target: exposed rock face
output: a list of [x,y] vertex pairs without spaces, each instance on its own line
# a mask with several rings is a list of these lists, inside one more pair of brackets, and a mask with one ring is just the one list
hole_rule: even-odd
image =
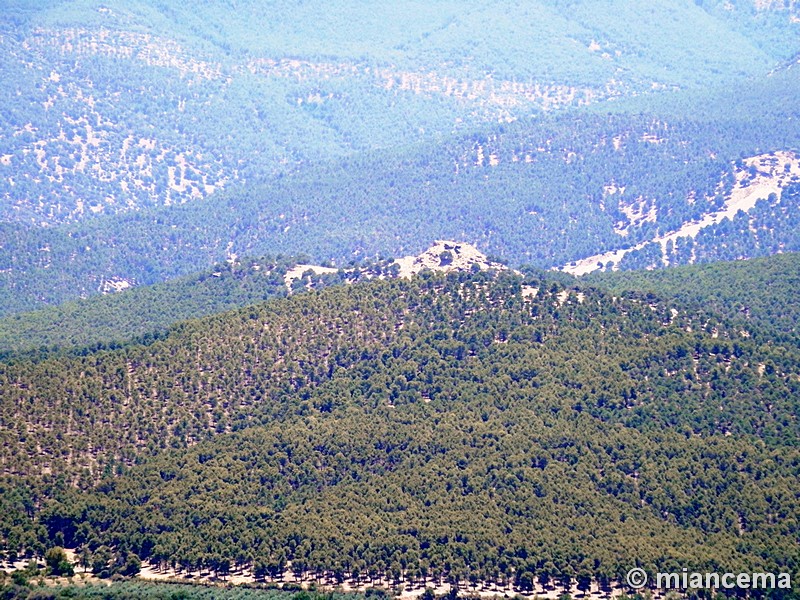
[[132,287],[136,284],[131,280],[119,277],[112,277],[112,278],[104,280],[98,288],[101,294],[106,295],[108,294],[121,292]]
[[435,270],[448,272],[453,271],[469,271],[475,268],[483,270],[492,268],[497,269],[507,269],[504,265],[489,261],[485,255],[472,245],[467,243],[448,241],[437,241],[433,246],[418,256],[408,256],[394,260],[400,268],[399,277],[409,277],[425,269]]
[[[389,268],[384,270],[382,274],[368,271],[361,271],[361,277],[368,279],[376,276],[380,278],[391,277],[410,277],[426,269],[445,272],[459,271],[464,272],[478,269],[483,270],[493,269],[500,270],[508,270],[505,265],[491,261],[475,247],[469,243],[439,240],[435,242],[429,249],[416,256],[408,256],[396,259],[388,264]],[[336,273],[340,269],[308,264],[299,264],[288,271],[285,276],[286,289],[291,293],[296,280],[302,278],[304,273],[311,271],[318,275]],[[361,269],[357,267],[343,270],[345,274],[350,274]],[[310,282],[306,287],[311,290],[312,286]]]
[[335,273],[339,270],[335,268],[306,264],[299,264],[287,271],[284,280],[287,289],[291,292],[294,281],[301,278],[302,278],[304,272],[311,271],[318,275],[333,273]]
[[795,13],[800,7],[797,6],[798,3],[794,0],[754,0],[755,8],[760,11],[788,11]]

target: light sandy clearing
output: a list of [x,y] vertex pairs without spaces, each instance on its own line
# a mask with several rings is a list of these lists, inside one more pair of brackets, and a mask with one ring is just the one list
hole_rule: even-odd
[[334,268],[307,264],[300,264],[287,271],[284,277],[285,284],[288,290],[291,291],[294,281],[301,278],[306,271],[310,270],[319,275],[339,272],[338,269]]
[[[363,592],[372,589],[397,590],[393,597],[403,600],[417,600],[427,588],[432,588],[439,598],[451,590],[451,584],[432,580],[418,581],[412,584],[407,581],[397,586],[392,582],[384,578],[368,583],[362,581],[356,585],[352,580],[337,584],[329,574],[319,579],[308,577],[298,580],[288,566],[282,576],[277,579],[268,578],[267,582],[280,584],[287,583],[298,584],[307,590],[313,583],[320,591]],[[208,570],[185,572],[179,572],[171,568],[161,569],[154,565],[144,562],[138,578],[148,581],[167,581],[191,584],[217,584],[221,586],[239,585],[257,583],[249,569],[237,570],[222,578]],[[459,584],[459,589],[471,597],[492,598],[512,598],[517,596],[555,600],[565,593],[563,589],[555,586],[545,588],[537,583],[531,593],[521,593],[512,586],[484,582],[474,586],[465,581]],[[78,564],[76,549],[64,549],[68,559],[76,568],[76,576],[69,579],[64,578],[48,579],[48,585],[75,583],[79,585],[89,583],[111,585],[111,580],[102,580],[89,573],[83,573]],[[620,597],[626,590],[616,585],[609,594],[601,592],[594,583],[588,594],[581,593],[573,586],[570,592],[576,598],[591,600],[606,600]],[[0,560],[0,569],[9,572],[27,567],[28,560],[19,560],[11,565]],[[654,600],[663,599],[663,594],[657,591],[653,595]],[[39,567],[44,568],[44,561],[38,560]]]
[[[489,261],[486,255],[469,243],[439,240],[435,242],[433,246],[416,256],[408,256],[396,259],[390,264],[399,266],[399,277],[409,278],[426,269],[434,271],[447,272],[459,271],[463,272],[470,271],[476,266],[482,270],[494,269],[507,270],[507,266]],[[287,271],[283,281],[290,293],[294,282],[302,277],[303,273],[310,270],[319,275],[324,274],[336,273],[339,269],[308,264],[300,264]],[[356,269],[346,269],[345,273],[351,273]]]

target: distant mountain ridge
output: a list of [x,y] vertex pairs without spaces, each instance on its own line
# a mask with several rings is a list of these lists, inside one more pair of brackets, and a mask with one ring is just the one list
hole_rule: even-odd
[[[644,241],[634,246],[589,257],[564,266],[559,269],[574,275],[583,275],[592,271],[605,269],[618,270],[621,265],[629,267],[630,257],[626,260],[628,254],[635,255],[648,247],[660,246],[660,257],[649,253],[650,264],[637,264],[637,268],[657,268],[680,264],[693,264],[697,259],[699,248],[695,248],[695,242],[700,234],[707,233],[724,221],[740,220],[756,208],[774,207],[781,202],[783,191],[791,186],[789,202],[796,202],[795,191],[800,183],[800,161],[794,152],[776,152],[740,160],[733,171],[734,183],[730,190],[725,190],[725,182],[720,182],[716,198],[693,198],[691,202],[710,203],[709,211],[700,218],[684,224],[675,231],[661,232],[653,239]],[[625,236],[629,225],[650,221],[655,222],[659,208],[657,200],[640,197],[624,205],[620,202],[627,220],[620,223],[619,234]],[[609,196],[624,193],[625,189],[613,185],[606,188]],[[733,258],[748,258],[747,253]],[[723,189],[722,202],[717,201]]]
[[78,351],[117,346],[139,340],[153,340],[164,334],[171,325],[189,319],[193,319],[297,292],[376,278],[409,277],[424,270],[447,272],[472,272],[476,270],[508,270],[507,266],[487,260],[485,255],[468,243],[439,241],[419,255],[337,268],[301,263],[291,257],[247,259],[235,257],[206,271],[151,286],[111,286],[104,297],[92,297],[33,312],[0,317],[0,355],[52,351]]
[[[800,14],[793,0],[403,0],[204,0],[5,0],[0,11],[0,507],[0,568],[48,558],[50,574],[19,568],[8,581],[0,571],[0,597],[67,597],[75,590],[44,584],[76,558],[102,580],[144,575],[306,590],[287,600],[345,600],[328,589],[368,590],[368,598],[474,597],[646,598],[659,590],[632,590],[625,575],[634,564],[648,572],[796,572],[800,563],[800,249]],[[795,600],[796,591],[733,590],[760,600]],[[152,596],[189,596],[183,587],[150,589]],[[114,596],[105,586],[84,578],[83,589]],[[196,596],[224,595],[210,586]]]
[[[800,149],[800,133],[792,126],[800,74],[782,67],[800,52],[800,36],[791,4],[740,2],[538,0],[466,7],[457,1],[413,2],[407,12],[391,2],[292,3],[210,2],[190,8],[146,0],[31,3],[12,0],[0,16],[1,83],[9,101],[0,117],[4,137],[0,137],[0,314],[31,310],[98,292],[106,282],[156,283],[203,270],[235,253],[244,256],[307,254],[315,263],[418,254],[434,239],[461,239],[511,265],[560,266],[617,249],[622,228],[633,246],[700,216],[687,198],[708,196],[736,158]],[[764,222],[776,239],[737,239],[743,256],[795,249],[793,207],[779,207],[781,223]],[[634,206],[637,197],[662,203],[654,223]],[[603,191],[613,184],[635,193],[632,198],[610,198]],[[708,259],[733,258],[728,249],[709,248]],[[654,246],[632,261],[635,267],[651,262]]]

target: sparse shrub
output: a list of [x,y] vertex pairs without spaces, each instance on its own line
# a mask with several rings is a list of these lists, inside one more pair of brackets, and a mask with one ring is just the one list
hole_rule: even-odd
[[59,545],[48,550],[45,555],[45,560],[49,573],[54,576],[63,576],[70,577],[74,575],[74,570],[72,565],[69,561],[64,550]]
[[28,575],[24,571],[16,570],[11,573],[11,577],[12,583],[18,586],[27,586],[29,582]]

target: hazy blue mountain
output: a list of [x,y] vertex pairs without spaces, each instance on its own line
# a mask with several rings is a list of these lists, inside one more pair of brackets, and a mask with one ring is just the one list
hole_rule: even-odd
[[[793,123],[798,80],[795,60],[800,48],[796,9],[779,3],[659,1],[645,3],[560,1],[475,3],[207,2],[197,6],[150,1],[83,2],[10,2],[0,17],[0,87],[8,99],[0,117],[0,313],[31,309],[98,292],[108,279],[147,284],[202,270],[233,255],[307,253],[319,261],[416,253],[440,238],[464,239],[513,263],[553,267],[650,239],[712,209],[743,158],[800,148]],[[737,257],[794,248],[794,203],[783,203],[778,217],[765,208],[761,217],[775,239],[742,239]],[[714,242],[698,245],[698,260],[730,257]],[[618,232],[637,202],[656,214],[648,220],[634,218]],[[631,266],[652,263],[650,250],[629,259]],[[624,198],[607,194],[611,186],[626,190]]]

